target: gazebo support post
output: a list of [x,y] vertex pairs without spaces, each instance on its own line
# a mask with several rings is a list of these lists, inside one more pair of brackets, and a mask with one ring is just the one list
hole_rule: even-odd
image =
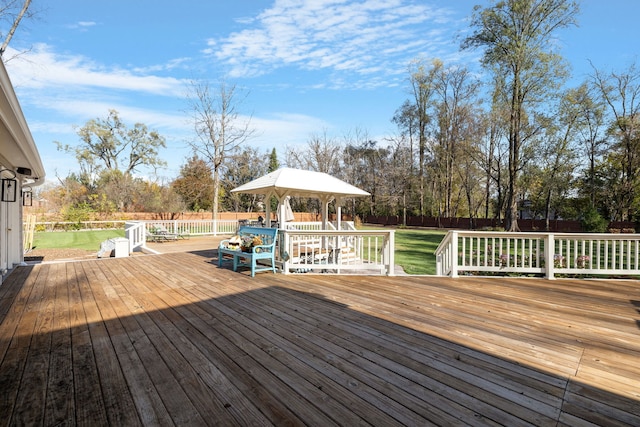
[[270,228],[271,228],[271,198],[273,194],[269,192],[266,196],[265,201],[265,217],[266,215],[265,222],[265,227]]
[[329,209],[328,208],[329,204],[333,198],[333,197],[329,196],[325,196],[321,198],[320,198],[322,205],[322,230],[327,230],[328,228],[328,213]]

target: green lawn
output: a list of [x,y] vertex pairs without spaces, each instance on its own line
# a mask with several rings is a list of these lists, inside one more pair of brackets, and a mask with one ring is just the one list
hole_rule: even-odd
[[[436,274],[436,267],[435,250],[447,232],[442,230],[404,229],[395,229],[395,263],[403,268],[406,273],[411,274]],[[365,229],[385,229],[376,227],[362,227]]]
[[98,250],[102,242],[110,238],[120,237],[124,237],[124,230],[93,230],[89,231],[77,231],[55,232],[36,232],[34,238],[34,248],[41,249],[56,249],[75,248],[89,250]]

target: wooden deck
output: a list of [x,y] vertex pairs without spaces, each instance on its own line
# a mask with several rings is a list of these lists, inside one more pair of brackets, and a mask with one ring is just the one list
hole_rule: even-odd
[[379,277],[257,274],[256,278],[216,267],[212,252],[202,251],[17,267],[0,288],[0,425],[311,425],[318,426],[341,425],[420,425],[640,425],[640,283],[636,281],[592,281],[411,277]]

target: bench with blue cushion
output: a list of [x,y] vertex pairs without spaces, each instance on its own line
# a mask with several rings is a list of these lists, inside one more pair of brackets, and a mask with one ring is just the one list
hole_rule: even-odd
[[[231,243],[231,239],[226,239],[220,242],[218,250],[218,266],[221,267],[225,256],[233,258],[233,271],[237,271],[238,267],[251,267],[251,276],[254,277],[256,272],[272,270],[276,274],[275,259],[275,250],[277,229],[273,228],[269,228],[242,226],[237,233],[240,238],[244,236],[253,237],[257,236],[261,238],[263,244],[251,247],[250,252],[245,252],[241,250],[239,246],[234,247]],[[270,260],[270,266],[256,263],[259,260]]]

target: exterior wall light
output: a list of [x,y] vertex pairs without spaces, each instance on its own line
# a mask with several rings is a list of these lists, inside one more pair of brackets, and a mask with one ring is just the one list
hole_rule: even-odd
[[6,169],[0,172],[9,172],[14,176],[11,178],[2,178],[1,201],[4,202],[15,202],[17,194],[17,185],[16,174],[11,170]]
[[32,206],[32,195],[33,197],[32,191],[30,187],[25,188],[27,189],[23,189],[22,194],[22,205],[25,206]]

